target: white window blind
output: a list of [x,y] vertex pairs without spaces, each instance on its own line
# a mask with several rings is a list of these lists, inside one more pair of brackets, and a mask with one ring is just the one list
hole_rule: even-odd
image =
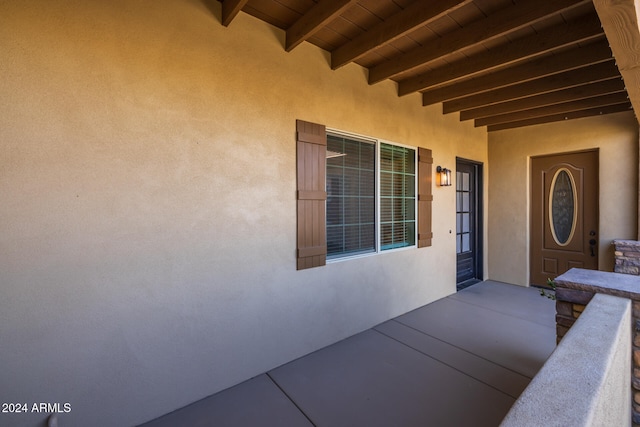
[[376,248],[375,203],[375,144],[373,143],[337,135],[327,134],[326,188],[327,194],[326,212],[327,254],[328,258],[333,258],[375,252]]
[[381,143],[380,148],[380,249],[385,250],[415,245],[416,227],[416,167],[415,150],[404,147]]

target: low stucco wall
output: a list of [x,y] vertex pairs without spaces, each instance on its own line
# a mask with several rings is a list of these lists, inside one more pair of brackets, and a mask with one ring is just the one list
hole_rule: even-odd
[[630,299],[598,294],[590,302],[583,313],[566,335],[540,371],[518,399],[503,421],[500,427],[577,426],[631,426],[631,303]]

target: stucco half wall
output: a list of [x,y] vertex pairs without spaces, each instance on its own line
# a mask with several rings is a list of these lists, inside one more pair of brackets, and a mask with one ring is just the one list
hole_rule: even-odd
[[531,157],[549,154],[598,149],[600,182],[599,197],[599,270],[613,271],[614,253],[611,243],[615,239],[636,239],[638,207],[638,123],[633,114],[629,112],[496,132],[488,133],[490,174],[488,215],[489,219],[489,276],[494,280],[523,285],[529,285],[530,176]]
[[[61,426],[100,426],[131,425],[147,421],[455,291],[455,190],[434,188],[433,247],[392,252],[296,272],[295,119],[302,119],[403,144],[433,149],[434,164],[454,168],[456,156],[487,163],[487,131],[442,114],[440,106],[422,108],[419,95],[397,98],[394,84],[368,85],[364,70],[354,64],[331,72],[328,54],[306,42],[288,54],[283,49],[284,32],[241,13],[227,29],[220,24],[220,2],[192,0],[142,1],[25,0],[0,3],[0,225],[0,385],[3,402],[70,402],[71,412],[60,416]],[[44,414],[0,415],[0,425],[41,426]]]

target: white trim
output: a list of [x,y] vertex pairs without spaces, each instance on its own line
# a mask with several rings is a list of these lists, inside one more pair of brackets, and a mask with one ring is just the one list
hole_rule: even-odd
[[345,137],[350,138],[356,140],[360,142],[372,143],[377,145],[379,139],[367,136],[349,132],[339,130],[331,128],[326,128],[326,134],[329,135],[329,134],[338,137]]
[[344,261],[357,259],[369,257],[378,255],[380,252],[374,251],[376,252],[370,252],[358,254],[341,256],[339,257],[331,258],[331,259],[327,257],[326,263],[329,264],[336,263]]

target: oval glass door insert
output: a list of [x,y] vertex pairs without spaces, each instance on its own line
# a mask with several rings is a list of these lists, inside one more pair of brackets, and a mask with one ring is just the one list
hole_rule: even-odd
[[551,184],[549,198],[549,221],[553,237],[557,244],[561,246],[566,246],[571,240],[575,230],[577,219],[577,204],[575,183],[569,170],[565,168],[561,168],[555,174]]

